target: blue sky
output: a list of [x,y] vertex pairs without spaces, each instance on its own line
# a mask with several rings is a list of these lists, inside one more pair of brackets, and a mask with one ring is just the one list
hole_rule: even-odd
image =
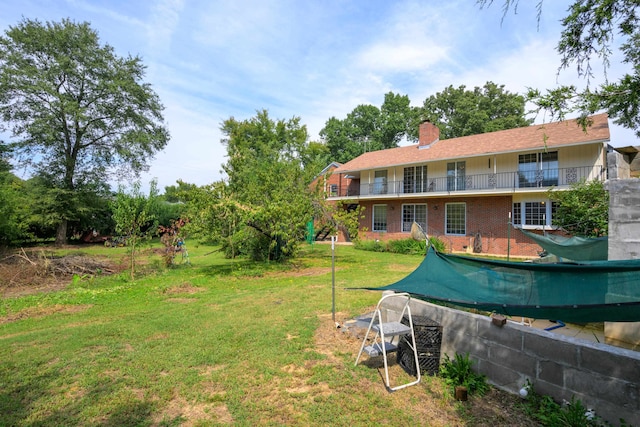
[[[0,4],[0,30],[4,31],[24,18],[52,21],[68,18],[80,22],[88,21],[99,34],[102,43],[110,44],[122,56],[129,54],[140,56],[147,67],[145,81],[151,84],[162,100],[171,139],[164,151],[156,155],[149,172],[142,176],[143,185],[155,177],[161,189],[179,179],[202,186],[221,179],[221,164],[225,162],[226,149],[221,143],[220,125],[226,118],[247,119],[266,108],[273,119],[288,119],[297,115],[307,127],[312,140],[316,140],[327,119],[333,116],[341,119],[359,104],[381,105],[385,94],[390,91],[408,95],[413,105],[421,105],[425,99],[451,85],[472,88],[490,81],[504,85],[508,91],[523,93],[527,87],[552,88],[556,83],[585,85],[573,68],[558,74],[559,58],[555,50],[561,30],[559,22],[571,1],[544,1],[541,22],[536,21],[536,0],[521,0],[517,14],[511,12],[503,19],[502,0],[496,0],[490,8],[480,9],[473,0],[404,0],[394,1],[372,0],[219,0],[3,0]],[[610,121],[613,146],[640,145],[631,131],[616,126]],[[622,72],[622,65],[614,56],[608,78],[614,78]],[[537,116],[536,122],[545,122],[545,116]],[[603,71],[596,67],[599,77]]]

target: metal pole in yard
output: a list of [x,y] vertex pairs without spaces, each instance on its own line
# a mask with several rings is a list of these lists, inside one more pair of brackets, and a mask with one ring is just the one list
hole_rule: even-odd
[[510,212],[509,211],[508,217],[509,219],[508,220],[507,239],[508,239],[507,244],[507,261],[511,260],[510,259],[510,237],[511,221],[511,217],[512,213]]
[[337,236],[331,236],[332,263],[332,319],[334,323],[335,321],[335,241],[337,238]]

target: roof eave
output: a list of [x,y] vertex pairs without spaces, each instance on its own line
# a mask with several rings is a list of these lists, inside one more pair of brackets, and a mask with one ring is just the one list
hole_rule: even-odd
[[606,139],[598,139],[587,141],[574,142],[548,146],[543,145],[528,147],[529,148],[489,152],[463,156],[449,157],[434,159],[415,161],[403,163],[397,163],[371,166],[363,168],[343,170],[341,169],[336,169],[334,173],[343,173],[360,172],[375,169],[381,169],[401,166],[405,166],[431,163],[444,161],[475,158],[489,156],[505,154],[521,153],[543,149],[564,148],[574,146],[598,144],[606,144],[610,141],[610,137]]

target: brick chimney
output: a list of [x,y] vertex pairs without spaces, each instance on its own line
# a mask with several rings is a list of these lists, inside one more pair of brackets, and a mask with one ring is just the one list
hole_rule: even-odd
[[419,148],[428,147],[439,140],[439,128],[428,120],[426,120],[419,125]]

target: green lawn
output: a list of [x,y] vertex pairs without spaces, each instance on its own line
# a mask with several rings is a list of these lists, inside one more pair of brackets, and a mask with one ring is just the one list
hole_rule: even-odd
[[[164,269],[159,258],[150,253],[140,258],[147,263],[145,273],[132,283],[125,272],[109,276],[74,278],[64,290],[3,299],[0,308],[0,425],[23,426],[230,425],[369,425],[383,423],[399,425],[475,425],[473,403],[465,405],[452,400],[437,378],[426,378],[421,385],[393,393],[386,392],[379,371],[364,364],[353,365],[360,342],[335,328],[331,318],[331,253],[329,245],[305,246],[302,256],[287,266],[224,259],[214,248],[189,246],[191,264]],[[343,321],[366,311],[378,301],[379,292],[344,290],[348,287],[384,285],[403,277],[421,262],[421,257],[358,251],[348,246],[336,246],[336,320]],[[81,248],[84,254],[119,259],[126,256],[126,248],[107,249],[98,246]]]

